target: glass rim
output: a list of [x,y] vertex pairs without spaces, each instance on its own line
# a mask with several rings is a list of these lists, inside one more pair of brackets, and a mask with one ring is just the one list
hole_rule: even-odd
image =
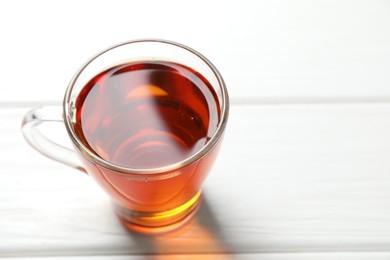
[[[151,175],[168,172],[181,168],[194,162],[206,155],[218,142],[222,136],[227,123],[229,111],[229,99],[227,89],[224,81],[221,75],[215,66],[204,56],[195,50],[185,45],[173,41],[158,39],[139,39],[137,40],[127,41],[109,47],[93,56],[75,73],[68,86],[63,101],[63,116],[66,129],[73,143],[89,161],[102,166],[113,171],[128,174],[147,174]],[[222,97],[221,114],[218,126],[214,134],[204,146],[195,153],[183,160],[172,163],[161,167],[151,168],[134,168],[118,165],[108,161],[100,157],[85,146],[76,134],[72,126],[72,119],[70,115],[69,104],[74,86],[80,76],[86,67],[96,59],[102,55],[112,50],[125,45],[145,42],[162,43],[181,48],[193,54],[202,60],[211,70],[216,78],[221,89]]]

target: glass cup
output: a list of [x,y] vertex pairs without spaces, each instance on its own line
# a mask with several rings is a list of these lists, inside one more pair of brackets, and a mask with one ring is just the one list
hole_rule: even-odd
[[[196,51],[184,45],[164,40],[147,39],[127,42],[113,46],[97,54],[82,66],[72,79],[66,91],[62,106],[46,106],[33,109],[24,116],[22,124],[22,132],[28,143],[39,152],[50,158],[82,171],[93,177],[108,194],[112,200],[113,206],[117,216],[124,226],[132,230],[144,233],[156,233],[170,230],[182,225],[194,215],[199,207],[201,199],[201,185],[208,174],[218,152],[228,118],[229,102],[227,90],[221,75],[208,59]],[[172,62],[183,65],[202,76],[209,82],[215,93],[219,112],[219,117],[215,130],[204,145],[194,153],[183,159],[160,167],[144,168],[132,168],[121,165],[100,156],[88,145],[84,142],[75,128],[77,112],[77,99],[88,82],[100,73],[119,64],[138,61],[157,61]],[[38,126],[48,122],[58,122],[64,124],[74,149],[69,149],[46,137]]]

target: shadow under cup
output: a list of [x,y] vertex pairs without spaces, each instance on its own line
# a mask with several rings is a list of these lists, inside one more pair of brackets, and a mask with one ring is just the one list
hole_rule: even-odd
[[[221,76],[215,67],[203,56],[194,50],[178,43],[160,40],[141,40],[128,42],[114,46],[96,55],[83,66],[76,74],[72,80],[66,92],[62,108],[63,120],[74,147],[76,153],[82,165],[69,158],[69,148],[66,155],[59,151],[65,149],[44,137],[41,133],[33,128],[46,121],[57,121],[47,117],[42,110],[36,109],[29,112],[25,117],[23,123],[23,132],[28,142],[35,148],[46,156],[86,172],[95,179],[108,194],[112,200],[115,212],[124,226],[135,231],[145,233],[157,233],[171,230],[183,224],[193,216],[199,207],[201,195],[201,186],[208,174],[218,153],[227,121],[229,104],[226,87]],[[178,64],[204,79],[212,89],[216,103],[219,116],[214,130],[208,137],[203,146],[186,157],[172,163],[156,167],[134,167],[116,162],[96,151],[96,147],[91,141],[88,143],[78,127],[81,109],[78,105],[79,100],[89,82],[101,73],[111,68],[125,64],[133,64],[146,61],[152,63],[161,63]],[[181,86],[181,90],[173,91],[160,89],[154,85],[148,84],[141,88],[130,87],[135,97],[143,97],[147,94],[167,96],[174,92],[178,95],[185,95],[193,90],[185,89],[186,85]],[[98,101],[97,108],[104,110],[104,102]],[[139,111],[136,115],[142,118],[150,116]],[[125,93],[125,97],[132,96]]]

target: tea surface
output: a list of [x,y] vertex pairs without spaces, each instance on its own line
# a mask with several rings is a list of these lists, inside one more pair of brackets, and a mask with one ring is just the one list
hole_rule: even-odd
[[100,157],[114,164],[135,169],[147,169],[165,166],[185,159],[199,151],[213,135],[218,127],[220,112],[218,101],[216,94],[208,81],[200,74],[188,67],[175,63],[163,61],[145,61],[118,65],[100,73],[87,83],[76,100],[76,122],[74,126],[77,135],[87,147]]

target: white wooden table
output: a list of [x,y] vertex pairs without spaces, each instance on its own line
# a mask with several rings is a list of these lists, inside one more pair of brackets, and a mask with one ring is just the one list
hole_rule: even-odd
[[[4,1],[0,3],[0,83],[0,258],[23,259],[107,260],[142,259],[263,259],[267,260],[326,259],[390,259],[390,1],[382,1],[91,1]],[[125,231],[113,214],[108,198],[89,177],[45,158],[24,143],[20,130],[21,118],[26,111],[38,105],[59,104],[72,75],[84,61],[101,49],[122,41],[144,37],[163,38],[184,43],[196,49],[212,60],[222,73],[228,85],[232,102],[230,119],[224,144],[217,162],[204,186],[204,203],[197,217],[191,225],[177,233],[158,236],[144,236]]]

